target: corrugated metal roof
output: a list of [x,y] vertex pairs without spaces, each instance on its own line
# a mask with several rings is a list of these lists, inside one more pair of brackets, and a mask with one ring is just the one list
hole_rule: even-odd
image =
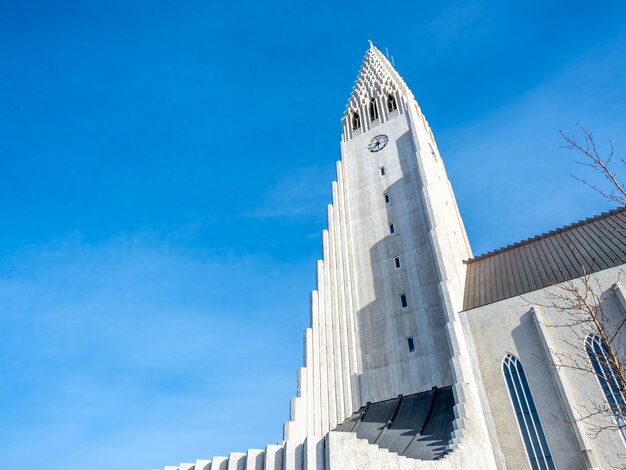
[[622,264],[626,261],[626,208],[619,208],[485,254],[466,261],[467,269],[464,298],[464,310],[468,310],[575,278]]

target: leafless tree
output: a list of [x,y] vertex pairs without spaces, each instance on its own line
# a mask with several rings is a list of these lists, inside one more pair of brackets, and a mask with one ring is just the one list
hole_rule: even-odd
[[[595,275],[586,271],[582,277],[553,285],[553,289],[547,291],[545,302],[541,306],[557,313],[555,322],[545,325],[551,328],[568,330],[568,334],[560,335],[569,347],[566,351],[553,350],[550,365],[559,368],[564,368],[595,376],[605,392],[607,390],[615,396],[611,402],[601,395],[589,394],[600,398],[591,398],[585,403],[579,403],[580,420],[587,424],[591,437],[596,437],[601,432],[608,430],[626,432],[626,357],[624,353],[623,335],[626,316],[606,310],[606,294]],[[582,267],[585,262],[576,254]]]
[[[576,151],[579,157],[573,160],[575,164],[591,169],[591,177],[583,177],[573,174],[570,175],[576,180],[591,188],[605,198],[621,206],[626,206],[626,191],[618,176],[619,168],[615,168],[614,153],[613,143],[609,139],[609,145],[610,149],[607,156],[603,157],[599,151],[593,137],[592,133],[578,123],[577,127],[582,135],[582,140],[576,138],[576,134],[569,135],[562,131],[559,131],[565,142],[563,148]],[[620,158],[619,161],[622,165],[626,165],[624,159]],[[600,179],[599,183],[593,180]]]
[[[594,273],[595,269],[584,260],[571,244],[570,249],[578,261],[583,273],[582,277],[558,283],[552,282],[553,288],[548,290],[544,306],[557,313],[555,323],[545,326],[568,330],[568,334],[560,335],[568,346],[567,351],[552,351],[551,367],[564,368],[596,376],[606,396],[591,394],[599,397],[580,404],[580,420],[586,424],[592,439],[605,430],[619,431],[626,437],[626,350],[623,337],[626,321],[626,316],[607,310],[607,296]],[[626,190],[618,175],[621,168],[625,170],[626,162],[622,159],[616,159],[611,141],[606,157],[600,152],[591,132],[578,124],[578,134],[569,135],[560,130],[564,143],[563,147],[577,153],[573,162],[584,168],[585,176],[570,175],[576,180],[589,187],[612,203],[626,207]],[[606,236],[624,237],[617,232]],[[625,277],[620,271],[620,276]]]

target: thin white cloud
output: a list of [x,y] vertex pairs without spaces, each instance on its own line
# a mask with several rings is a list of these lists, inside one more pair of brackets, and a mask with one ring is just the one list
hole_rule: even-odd
[[331,198],[331,191],[330,182],[335,178],[334,172],[330,172],[328,168],[314,167],[307,167],[298,169],[288,173],[267,191],[264,198],[260,203],[249,215],[256,218],[310,217],[315,217],[325,213],[324,208]]
[[[0,388],[0,401],[12,404],[0,417],[0,454],[8,468],[24,462],[52,469],[79,470],[95,458],[105,468],[135,470],[188,460],[255,445],[261,446],[280,438],[282,421],[287,418],[289,397],[295,392],[295,368],[301,365],[301,336],[309,306],[305,295],[310,273],[300,265],[282,265],[251,257],[221,257],[204,250],[187,250],[147,237],[130,237],[95,245],[75,239],[42,247],[35,247],[8,260],[0,269],[0,356],[3,366],[3,382],[12,386]],[[232,425],[233,410],[250,406],[234,419],[248,418],[246,431]],[[253,404],[248,392],[252,385],[256,390]],[[279,286],[299,286],[287,292]]]
[[[437,139],[448,168],[450,177],[476,254],[496,248],[608,209],[612,206],[588,189],[571,179],[569,173],[582,170],[570,162],[574,155],[561,148],[563,142],[558,133],[559,129],[575,132],[576,123],[580,122],[595,132],[598,142],[606,148],[607,139],[612,138],[617,149],[626,155],[626,143],[622,131],[626,126],[623,110],[626,93],[626,69],[620,64],[625,38],[620,38],[602,56],[594,49],[584,57],[580,57],[544,83],[516,99],[468,123],[437,132]],[[511,207],[520,207],[524,210],[510,211]],[[603,75],[598,70],[612,71]]]

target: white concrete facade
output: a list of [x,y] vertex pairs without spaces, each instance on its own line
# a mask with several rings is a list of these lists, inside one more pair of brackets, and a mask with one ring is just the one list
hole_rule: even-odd
[[[559,362],[552,356],[554,351],[565,354],[579,354],[585,348],[576,334],[568,329],[561,327],[565,322],[562,310],[545,306],[553,300],[553,294],[561,295],[558,285],[487,305],[461,313],[466,331],[476,350],[478,367],[476,371],[481,377],[493,419],[493,438],[499,442],[507,468],[523,468],[527,461],[519,430],[502,372],[502,362],[507,353],[514,354],[522,361],[550,447],[557,468],[578,469],[621,468],[625,466],[626,447],[618,432],[606,431],[591,439],[594,433],[590,422],[580,421],[581,404],[604,401],[602,391],[594,375],[565,367],[555,368],[548,364]],[[624,265],[593,274],[598,293],[603,299],[604,312],[621,320],[625,317],[620,305],[620,297],[624,294],[616,283],[624,274]]]
[[[614,434],[592,443],[584,426],[575,422],[577,404],[586,399],[586,391],[593,388],[601,398],[597,383],[563,371],[551,370],[545,363],[552,349],[566,347],[567,339],[541,326],[556,313],[542,308],[546,288],[463,312],[466,267],[464,261],[473,257],[455,198],[432,132],[409,88],[381,52],[372,45],[366,54],[342,119],[341,156],[331,188],[332,200],[327,209],[328,228],[322,232],[322,256],[316,265],[316,288],[310,295],[310,326],[304,333],[304,364],[297,372],[297,395],[291,401],[290,420],[284,424],[284,441],[261,449],[165,468],[194,470],[237,469],[318,470],[377,469],[530,468],[501,369],[505,354],[514,354],[523,362],[557,468],[609,468],[619,462],[617,450],[625,444]],[[439,460],[418,460],[399,455],[357,437],[354,433],[333,431],[366,404],[451,386],[454,392],[454,425],[445,453]],[[616,315],[626,309],[626,291],[617,285],[609,303]],[[607,290],[617,282],[615,269],[599,272],[602,286]]]

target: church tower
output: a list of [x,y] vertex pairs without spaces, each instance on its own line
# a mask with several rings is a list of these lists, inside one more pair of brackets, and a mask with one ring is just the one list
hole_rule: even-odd
[[[337,164],[337,181],[332,183],[332,202],[328,207],[328,228],[322,235],[323,259],[317,262],[317,289],[311,296],[311,327],[306,333],[306,365],[300,376],[302,397],[312,409],[311,422],[294,432],[321,435],[333,429],[366,403],[381,401],[454,384],[452,359],[455,354],[449,331],[450,316],[461,309],[464,275],[463,261],[471,257],[471,252],[448,178],[431,130],[412,93],[384,55],[371,44],[365,56],[342,118],[341,159]],[[295,409],[304,408],[303,400],[296,399]],[[288,423],[286,438],[290,437],[294,424]]]
[[[337,165],[337,179],[332,184],[332,203],[328,205],[328,229],[322,233],[322,259],[317,262],[317,288],[311,295],[311,327],[305,332],[305,366],[298,371],[298,396],[292,400],[291,420],[285,424],[285,440],[301,440],[308,436],[322,436],[357,417],[371,404],[438,390],[440,397],[434,406],[442,409],[442,420],[449,419],[450,443],[467,429],[465,420],[468,412],[481,415],[476,407],[478,394],[458,314],[462,310],[465,269],[464,263],[472,254],[449,180],[432,132],[411,91],[384,55],[370,43],[342,117],[341,158]],[[486,439],[481,416],[478,425],[480,434]]]

